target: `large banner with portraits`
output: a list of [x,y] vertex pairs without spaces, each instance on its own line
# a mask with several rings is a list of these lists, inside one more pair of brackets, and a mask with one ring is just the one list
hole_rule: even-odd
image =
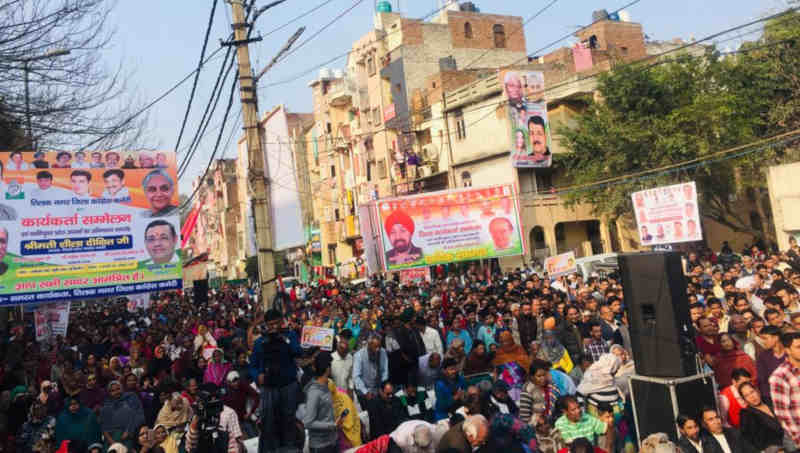
[[632,198],[641,244],[647,246],[652,246],[697,241],[702,240],[702,232],[697,201],[697,194],[695,182],[689,182],[675,185],[654,188],[633,193]]
[[547,113],[547,105],[544,99],[544,77],[541,71],[508,71],[500,71],[500,76],[503,83],[505,97],[508,102],[508,109],[512,135],[511,140],[512,148],[510,152],[512,166],[518,168],[545,168],[550,167],[552,163],[550,126]]
[[389,271],[456,262],[519,255],[524,254],[524,245],[521,234],[519,209],[513,185],[508,184],[481,188],[470,188],[426,193],[418,195],[380,200],[376,203],[380,222],[382,248],[385,259],[385,269]]
[[0,306],[32,304],[66,300],[116,296],[181,288],[180,226],[175,152],[55,152],[0,152],[2,171],[0,178]]

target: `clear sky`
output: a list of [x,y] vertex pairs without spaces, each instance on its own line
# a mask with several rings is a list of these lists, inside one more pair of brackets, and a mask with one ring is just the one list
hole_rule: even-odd
[[[120,62],[131,74],[129,84],[143,102],[154,99],[196,67],[211,6],[213,0],[120,0],[110,21],[118,28],[113,45],[107,56],[110,67]],[[627,10],[633,21],[643,24],[645,32],[651,39],[660,40],[700,38],[786,7],[783,0],[642,0]],[[293,55],[273,68],[262,80],[261,85],[285,80],[348,50],[353,42],[372,28],[375,0],[363,0],[360,4]],[[268,34],[288,21],[324,2],[324,0],[288,0],[260,17],[255,27],[264,37],[263,41],[251,45],[251,55],[256,72],[265,65],[299,26],[308,27],[301,42],[358,0],[334,0],[312,14],[278,31]],[[524,28],[529,53],[580,27],[591,23],[591,11],[604,8],[612,12],[631,0],[560,0]],[[150,135],[162,150],[174,148],[192,84],[188,82],[149,111]],[[282,102],[292,112],[308,112],[311,108],[311,97],[308,82],[316,77],[316,71],[287,84],[259,90],[260,113]],[[203,172],[211,154],[217,133],[215,128],[222,118],[228,91],[226,86],[224,97],[211,124],[210,132],[204,138],[180,184],[182,193],[189,193],[193,179]],[[181,148],[191,140],[211,91],[222,59],[218,58],[208,63],[202,71],[197,93]],[[527,19],[551,0],[474,0],[482,12],[517,15]],[[218,48],[220,39],[227,39],[230,32],[230,5],[224,0],[219,0],[208,47],[210,53]],[[438,7],[437,0],[391,0],[407,17],[423,17]],[[739,40],[755,39],[759,34],[741,36],[732,34],[718,38],[719,47],[737,48]],[[223,139],[224,144],[240,110],[237,91],[236,103]],[[236,156],[235,144],[242,131],[237,131],[229,147],[223,150],[226,157]],[[340,59],[327,67],[342,68],[345,60]],[[257,7],[265,5],[272,0],[256,0]],[[566,40],[559,45],[568,45],[572,41]],[[540,53],[555,49],[557,45]],[[185,152],[180,151],[179,161]]]

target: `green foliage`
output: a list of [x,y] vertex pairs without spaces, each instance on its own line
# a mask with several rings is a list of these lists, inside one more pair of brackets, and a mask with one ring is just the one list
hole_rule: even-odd
[[[593,183],[617,176],[645,171],[695,159],[702,159],[716,152],[752,142],[760,138],[800,126],[800,47],[788,39],[800,36],[800,20],[794,15],[772,20],[762,40],[751,44],[752,51],[726,57],[710,50],[704,57],[678,55],[673,60],[620,66],[598,78],[598,88],[602,101],[593,104],[577,118],[574,127],[559,129],[563,144],[573,153],[567,161],[567,176],[577,185]],[[771,149],[733,159],[674,172],[659,172],[644,179],[634,179],[569,192],[566,196],[569,203],[592,203],[598,213],[615,219],[631,213],[630,192],[666,184],[692,180],[697,180],[702,213],[738,231],[746,231],[760,236],[762,232],[753,230],[748,219],[740,216],[733,197],[746,187],[757,187],[765,185],[762,169],[784,157],[782,149]]]

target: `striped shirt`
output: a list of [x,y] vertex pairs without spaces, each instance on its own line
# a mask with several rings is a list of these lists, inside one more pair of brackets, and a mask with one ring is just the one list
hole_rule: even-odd
[[775,415],[779,419],[784,430],[789,434],[796,445],[800,445],[800,370],[787,360],[776,368],[769,379],[771,399],[773,403]]
[[564,442],[569,443],[578,438],[584,437],[596,445],[596,436],[605,434],[607,427],[605,423],[593,416],[587,413],[583,413],[580,420],[576,423],[569,420],[566,415],[562,415],[555,423],[555,427],[560,432]]

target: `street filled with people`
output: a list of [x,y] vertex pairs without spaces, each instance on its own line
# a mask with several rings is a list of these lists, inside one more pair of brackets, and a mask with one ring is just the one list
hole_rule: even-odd
[[[625,293],[618,273],[550,276],[531,268],[506,272],[478,263],[431,267],[431,281],[408,283],[376,277],[355,285],[328,278],[294,286],[282,293],[274,308],[262,309],[256,284],[210,289],[207,303],[191,291],[153,293],[148,309],[131,309],[125,300],[93,300],[72,304],[67,335],[36,343],[30,316],[12,321],[0,344],[0,449],[4,452],[68,452],[165,453],[214,451],[412,453],[651,451],[718,452],[797,451],[800,436],[800,248],[794,240],[790,250],[776,251],[754,245],[739,255],[725,245],[719,253],[703,249],[684,253],[689,312],[696,331],[694,343],[705,370],[714,374],[719,390],[717,405],[676,417],[681,439],[672,444],[667,432],[638,441],[628,380],[635,370]],[[332,328],[331,351],[300,345],[304,326]],[[672,408],[640,407],[638,417]]]

